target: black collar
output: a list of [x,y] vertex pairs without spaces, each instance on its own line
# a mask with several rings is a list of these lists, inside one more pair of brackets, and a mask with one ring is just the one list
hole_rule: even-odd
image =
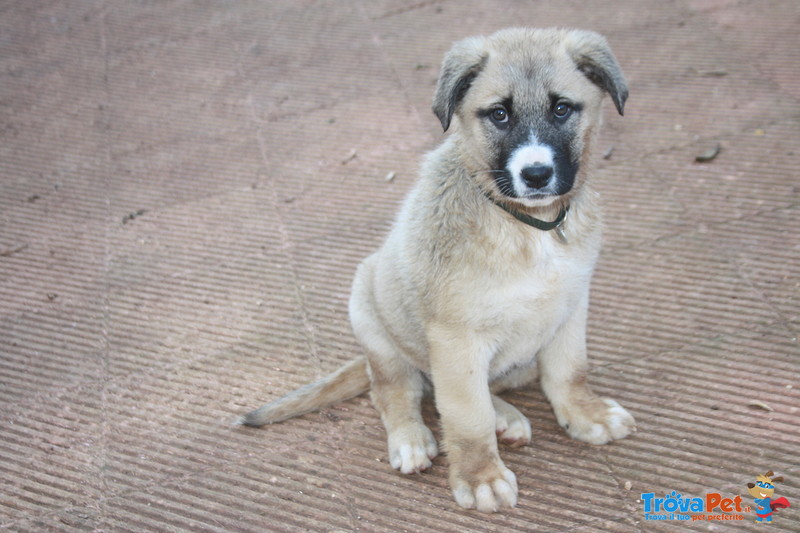
[[555,220],[550,222],[535,218],[526,214],[510,208],[496,200],[487,194],[487,198],[495,205],[499,207],[517,219],[525,224],[543,231],[550,231],[555,229],[559,229],[565,220],[570,207],[569,204],[562,206]]

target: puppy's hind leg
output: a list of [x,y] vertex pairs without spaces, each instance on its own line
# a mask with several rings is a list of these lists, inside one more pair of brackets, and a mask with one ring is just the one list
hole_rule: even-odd
[[374,405],[380,414],[387,433],[389,460],[392,467],[405,474],[418,473],[426,470],[431,467],[433,458],[438,455],[438,446],[432,432],[423,422],[420,406],[425,386],[423,374],[401,360],[394,359],[388,364],[372,365],[372,386],[371,397]]
[[496,434],[500,442],[514,448],[529,444],[531,439],[531,426],[529,420],[514,406],[497,396],[497,394],[509,390],[517,389],[531,384],[537,377],[538,371],[534,363],[529,365],[517,368],[512,371],[497,378],[490,382],[490,390],[493,404],[496,414]]
[[506,374],[499,376],[490,382],[490,390],[492,394],[500,394],[504,392],[521,388],[532,384],[538,379],[538,368],[533,360],[531,364],[517,368]]
[[432,432],[424,423],[421,412],[421,402],[425,388],[425,379],[420,371],[411,365],[397,347],[378,318],[367,283],[370,263],[364,262],[357,273],[350,301],[350,318],[354,333],[366,351],[369,364],[372,402],[380,415],[387,433],[389,460],[392,467],[405,474],[418,473],[431,467],[433,458],[438,455],[438,446]]
[[492,401],[496,415],[496,433],[499,441],[513,448],[521,447],[530,443],[531,439],[531,426],[529,421],[519,410],[509,403],[497,396],[492,395]]

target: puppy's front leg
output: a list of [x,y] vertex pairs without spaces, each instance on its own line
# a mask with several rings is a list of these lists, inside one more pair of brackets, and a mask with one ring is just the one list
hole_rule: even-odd
[[470,332],[446,326],[436,325],[429,328],[428,335],[430,350],[431,375],[434,385],[436,403],[442,422],[444,447],[449,459],[449,480],[456,502],[464,508],[475,508],[483,512],[494,512],[503,507],[513,507],[517,500],[517,487],[515,475],[503,464],[498,453],[496,433],[496,416],[488,383],[488,367],[492,355],[491,348]]
[[599,397],[589,387],[587,380],[588,363],[586,349],[586,325],[588,309],[588,294],[586,294],[571,317],[561,327],[550,344],[540,351],[538,358],[542,390],[550,401],[559,424],[575,439],[595,444],[602,444],[625,437],[635,430],[635,419],[614,400]]

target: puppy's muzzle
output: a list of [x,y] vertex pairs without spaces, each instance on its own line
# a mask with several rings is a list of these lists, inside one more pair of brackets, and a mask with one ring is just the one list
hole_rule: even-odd
[[521,177],[527,187],[534,190],[539,190],[548,186],[553,175],[554,171],[553,166],[545,164],[538,163],[522,168],[520,172]]
[[532,132],[526,142],[515,148],[511,153],[505,166],[506,172],[510,179],[510,196],[537,202],[541,199],[559,195],[559,182],[562,176],[558,176],[555,150],[549,145],[538,141]]

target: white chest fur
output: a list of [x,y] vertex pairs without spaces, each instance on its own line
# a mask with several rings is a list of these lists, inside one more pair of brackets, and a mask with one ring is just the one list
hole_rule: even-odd
[[549,234],[540,236],[525,253],[514,256],[499,256],[493,260],[497,268],[488,268],[479,272],[472,269],[464,273],[464,284],[460,285],[454,296],[458,301],[459,313],[469,328],[486,344],[493,355],[490,365],[492,375],[498,375],[511,367],[529,362],[543,346],[550,342],[558,329],[574,312],[586,296],[594,264],[594,257],[556,241],[555,236]]

